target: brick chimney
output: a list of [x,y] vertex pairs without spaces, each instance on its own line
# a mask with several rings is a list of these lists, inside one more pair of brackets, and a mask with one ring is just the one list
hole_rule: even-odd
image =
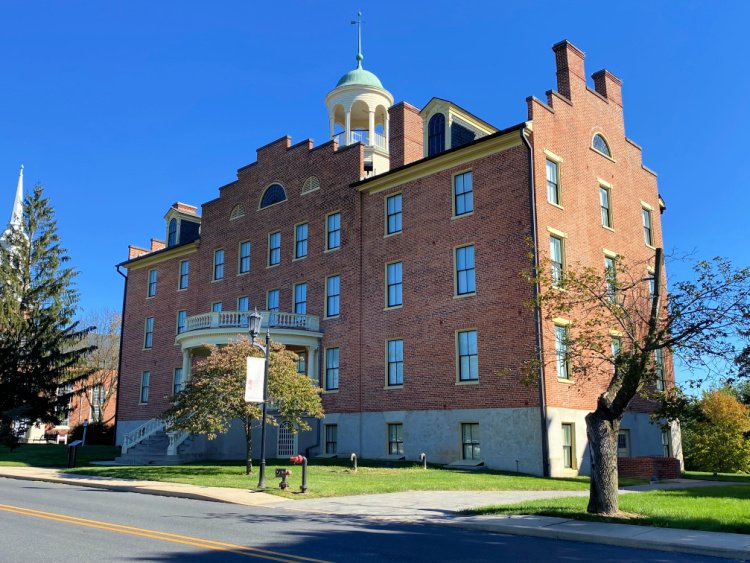
[[423,127],[419,109],[406,102],[402,102],[393,106],[389,110],[389,139],[390,169],[394,169],[423,158]]
[[586,77],[584,67],[584,62],[585,54],[567,40],[563,40],[552,47],[555,54],[557,73],[557,89],[560,94],[572,101],[575,96],[573,92],[584,91],[586,84]]
[[620,79],[605,69],[603,69],[593,74],[592,78],[594,82],[596,92],[616,104],[622,107],[622,83]]

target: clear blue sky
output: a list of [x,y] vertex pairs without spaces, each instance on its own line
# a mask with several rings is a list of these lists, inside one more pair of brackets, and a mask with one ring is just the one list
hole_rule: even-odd
[[[740,264],[750,264],[745,228],[750,200],[747,135],[750,130],[750,67],[745,57],[749,2],[465,2],[212,2],[182,1],[50,2],[2,2],[0,15],[0,223],[9,217],[19,164],[25,163],[27,189],[41,181],[56,208],[61,237],[79,274],[77,284],[85,311],[121,307],[123,283],[113,266],[126,258],[128,244],[147,245],[150,237],[165,238],[163,215],[176,200],[198,205],[217,196],[217,187],[234,180],[236,169],[255,160],[255,149],[287,133],[297,142],[308,137],[324,143],[328,130],[324,96],[355,63],[356,31],[349,23],[360,7],[364,13],[364,66],[377,74],[396,99],[422,107],[433,95],[450,99],[500,128],[525,120],[527,95],[541,96],[556,85],[552,44],[566,37],[585,52],[588,74],[605,67],[622,79],[627,135],[643,146],[645,164],[658,172],[660,189],[669,207],[664,220],[666,247],[695,252],[702,257],[724,254]],[[672,280],[683,276],[678,266],[668,271]]]

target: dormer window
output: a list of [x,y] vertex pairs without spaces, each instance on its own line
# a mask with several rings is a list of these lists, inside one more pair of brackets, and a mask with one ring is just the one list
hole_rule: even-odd
[[441,113],[437,113],[429,119],[428,128],[428,156],[430,156],[441,153],[445,150],[445,116]]
[[287,199],[284,188],[281,184],[275,183],[267,187],[261,199],[261,202],[259,208],[262,209],[284,201]]
[[169,221],[168,230],[168,239],[167,246],[169,247],[173,246],[177,244],[177,222],[175,218],[173,218]]
[[611,152],[607,142],[601,134],[597,134],[593,137],[592,144],[593,149],[607,157],[612,158]]

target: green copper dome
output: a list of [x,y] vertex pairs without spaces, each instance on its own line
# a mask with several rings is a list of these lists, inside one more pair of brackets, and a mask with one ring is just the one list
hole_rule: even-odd
[[358,66],[359,67],[345,74],[337,83],[336,87],[350,85],[360,85],[376,87],[382,89],[383,87],[381,82],[376,75]]

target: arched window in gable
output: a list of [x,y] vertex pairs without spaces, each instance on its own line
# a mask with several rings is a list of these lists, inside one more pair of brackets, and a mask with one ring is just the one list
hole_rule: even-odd
[[230,220],[234,220],[244,216],[245,214],[244,206],[240,204],[236,204],[238,205],[235,205],[230,214]]
[[260,208],[261,209],[268,207],[277,203],[283,202],[287,199],[285,191],[282,185],[277,183],[274,183],[267,187],[261,199]]
[[168,239],[167,246],[169,247],[173,246],[177,244],[177,222],[175,218],[173,218],[169,221],[168,230]]
[[602,135],[597,133],[593,138],[592,143],[592,148],[598,152],[608,157],[613,158],[608,144]]
[[437,113],[429,120],[428,127],[428,157],[445,151],[445,116],[441,113]]

